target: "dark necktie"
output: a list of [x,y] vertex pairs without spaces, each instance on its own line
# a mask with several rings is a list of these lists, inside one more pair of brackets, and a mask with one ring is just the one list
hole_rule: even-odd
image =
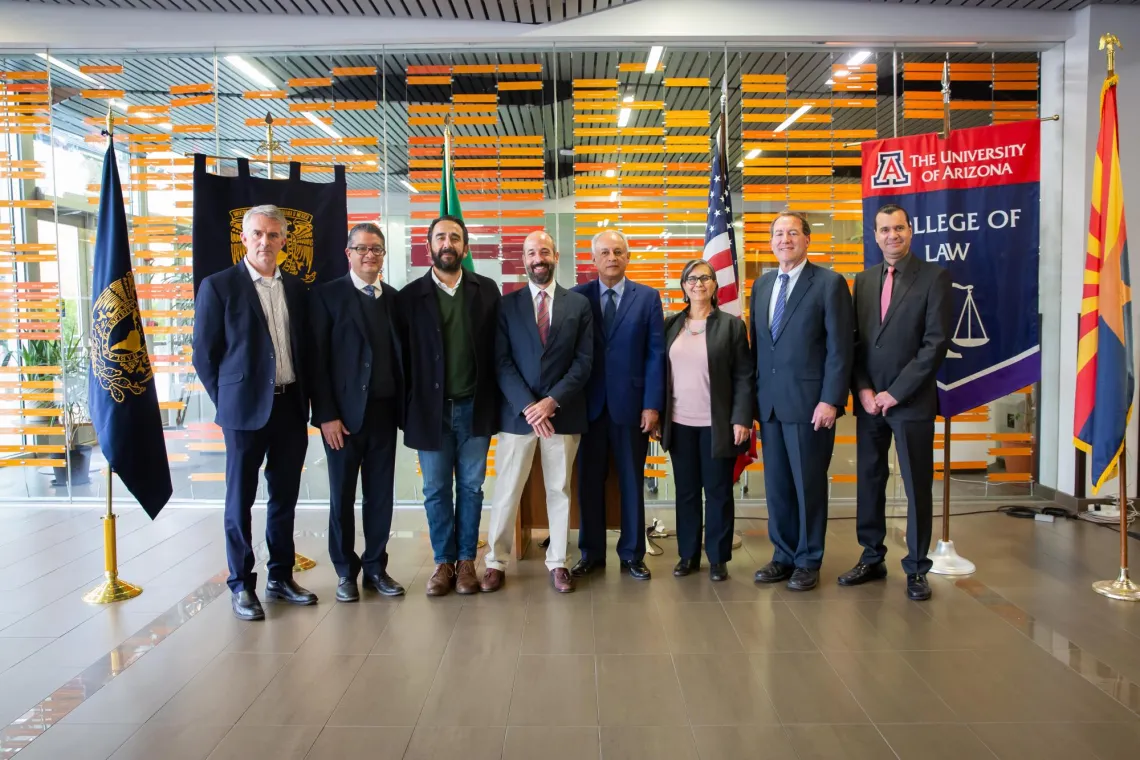
[[612,327],[616,313],[616,292],[612,289],[607,289],[604,294],[606,297],[606,302],[603,311],[603,328],[604,334],[608,337]]
[[367,295],[368,297],[373,298],[375,297],[375,287],[370,284],[362,288],[363,293]]
[[779,274],[780,284],[770,329],[773,341],[778,333],[785,309],[789,279],[789,274]]

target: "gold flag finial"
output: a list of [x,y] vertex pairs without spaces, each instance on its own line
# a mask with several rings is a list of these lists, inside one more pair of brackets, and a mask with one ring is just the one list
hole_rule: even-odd
[[274,153],[281,147],[281,143],[274,139],[273,125],[274,121],[272,115],[267,112],[264,121],[266,128],[266,138],[258,147],[259,150],[265,150],[267,155],[268,175],[270,179],[274,178]]
[[111,101],[109,99],[107,107],[107,111],[105,121],[105,126],[104,133],[108,138],[108,145],[113,144],[114,124],[114,119],[112,111]]
[[1112,33],[1102,34],[1099,40],[1099,50],[1106,50],[1107,58],[1107,75],[1110,77],[1115,76],[1115,58],[1116,48],[1122,48],[1123,46],[1119,39]]

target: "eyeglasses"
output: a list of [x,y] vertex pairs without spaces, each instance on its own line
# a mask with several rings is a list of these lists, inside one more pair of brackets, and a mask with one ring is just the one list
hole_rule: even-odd
[[706,285],[714,280],[714,278],[708,275],[701,275],[699,276],[691,275],[685,278],[684,282],[690,285],[694,285],[698,283]]
[[375,256],[381,256],[385,255],[385,248],[378,246],[353,246],[348,249],[352,251],[358,255],[362,256],[366,253],[369,253]]

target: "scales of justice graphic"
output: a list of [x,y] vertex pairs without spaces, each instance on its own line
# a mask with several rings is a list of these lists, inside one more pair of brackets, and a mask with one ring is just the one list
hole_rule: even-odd
[[[990,341],[973,298],[973,285],[964,285],[954,282],[952,284],[954,289],[967,291],[967,295],[957,322],[956,329],[951,341],[954,345],[966,348],[981,347]],[[962,358],[962,354],[950,349],[947,353],[946,358]],[[966,332],[963,337],[963,328]]]

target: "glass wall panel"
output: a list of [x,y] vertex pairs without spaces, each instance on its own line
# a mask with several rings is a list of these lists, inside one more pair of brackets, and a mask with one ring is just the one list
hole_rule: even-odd
[[[679,269],[703,250],[709,174],[722,93],[726,91],[729,177],[745,304],[752,281],[775,264],[767,232],[773,216],[785,206],[806,212],[812,226],[811,260],[852,277],[862,266],[859,142],[941,129],[941,68],[947,52],[776,50],[711,46],[669,47],[651,68],[649,47],[447,51],[399,49],[369,51],[159,55],[0,55],[0,498],[99,498],[103,461],[85,412],[93,243],[108,106],[116,126],[115,151],[125,190],[135,272],[162,409],[176,499],[220,500],[224,493],[224,443],[190,361],[193,323],[191,226],[193,152],[209,154],[211,172],[235,174],[238,158],[249,158],[253,176],[269,177],[267,116],[272,119],[274,176],[284,177],[286,161],[299,161],[306,181],[329,182],[337,164],[347,169],[349,223],[378,222],[387,233],[384,279],[397,288],[429,271],[426,225],[438,212],[445,119],[451,126],[457,183],[476,268],[508,291],[525,286],[520,247],[527,232],[546,226],[561,249],[558,279],[565,287],[594,278],[590,241],[601,228],[620,228],[631,242],[631,278],[660,289],[667,312],[681,308]],[[1021,495],[1034,477],[1035,389],[1027,389],[954,419],[953,493],[964,496]],[[950,52],[952,129],[1038,116],[1038,58],[1035,53]],[[834,497],[854,497],[854,420],[842,418],[831,472]],[[312,430],[301,498],[322,504],[328,496],[323,444]],[[647,499],[673,499],[669,458],[654,445],[647,466]],[[399,447],[396,498],[409,504],[422,498],[415,452]],[[763,460],[748,468],[740,490],[747,499],[763,499]],[[901,482],[892,481],[890,493],[902,497]]]

